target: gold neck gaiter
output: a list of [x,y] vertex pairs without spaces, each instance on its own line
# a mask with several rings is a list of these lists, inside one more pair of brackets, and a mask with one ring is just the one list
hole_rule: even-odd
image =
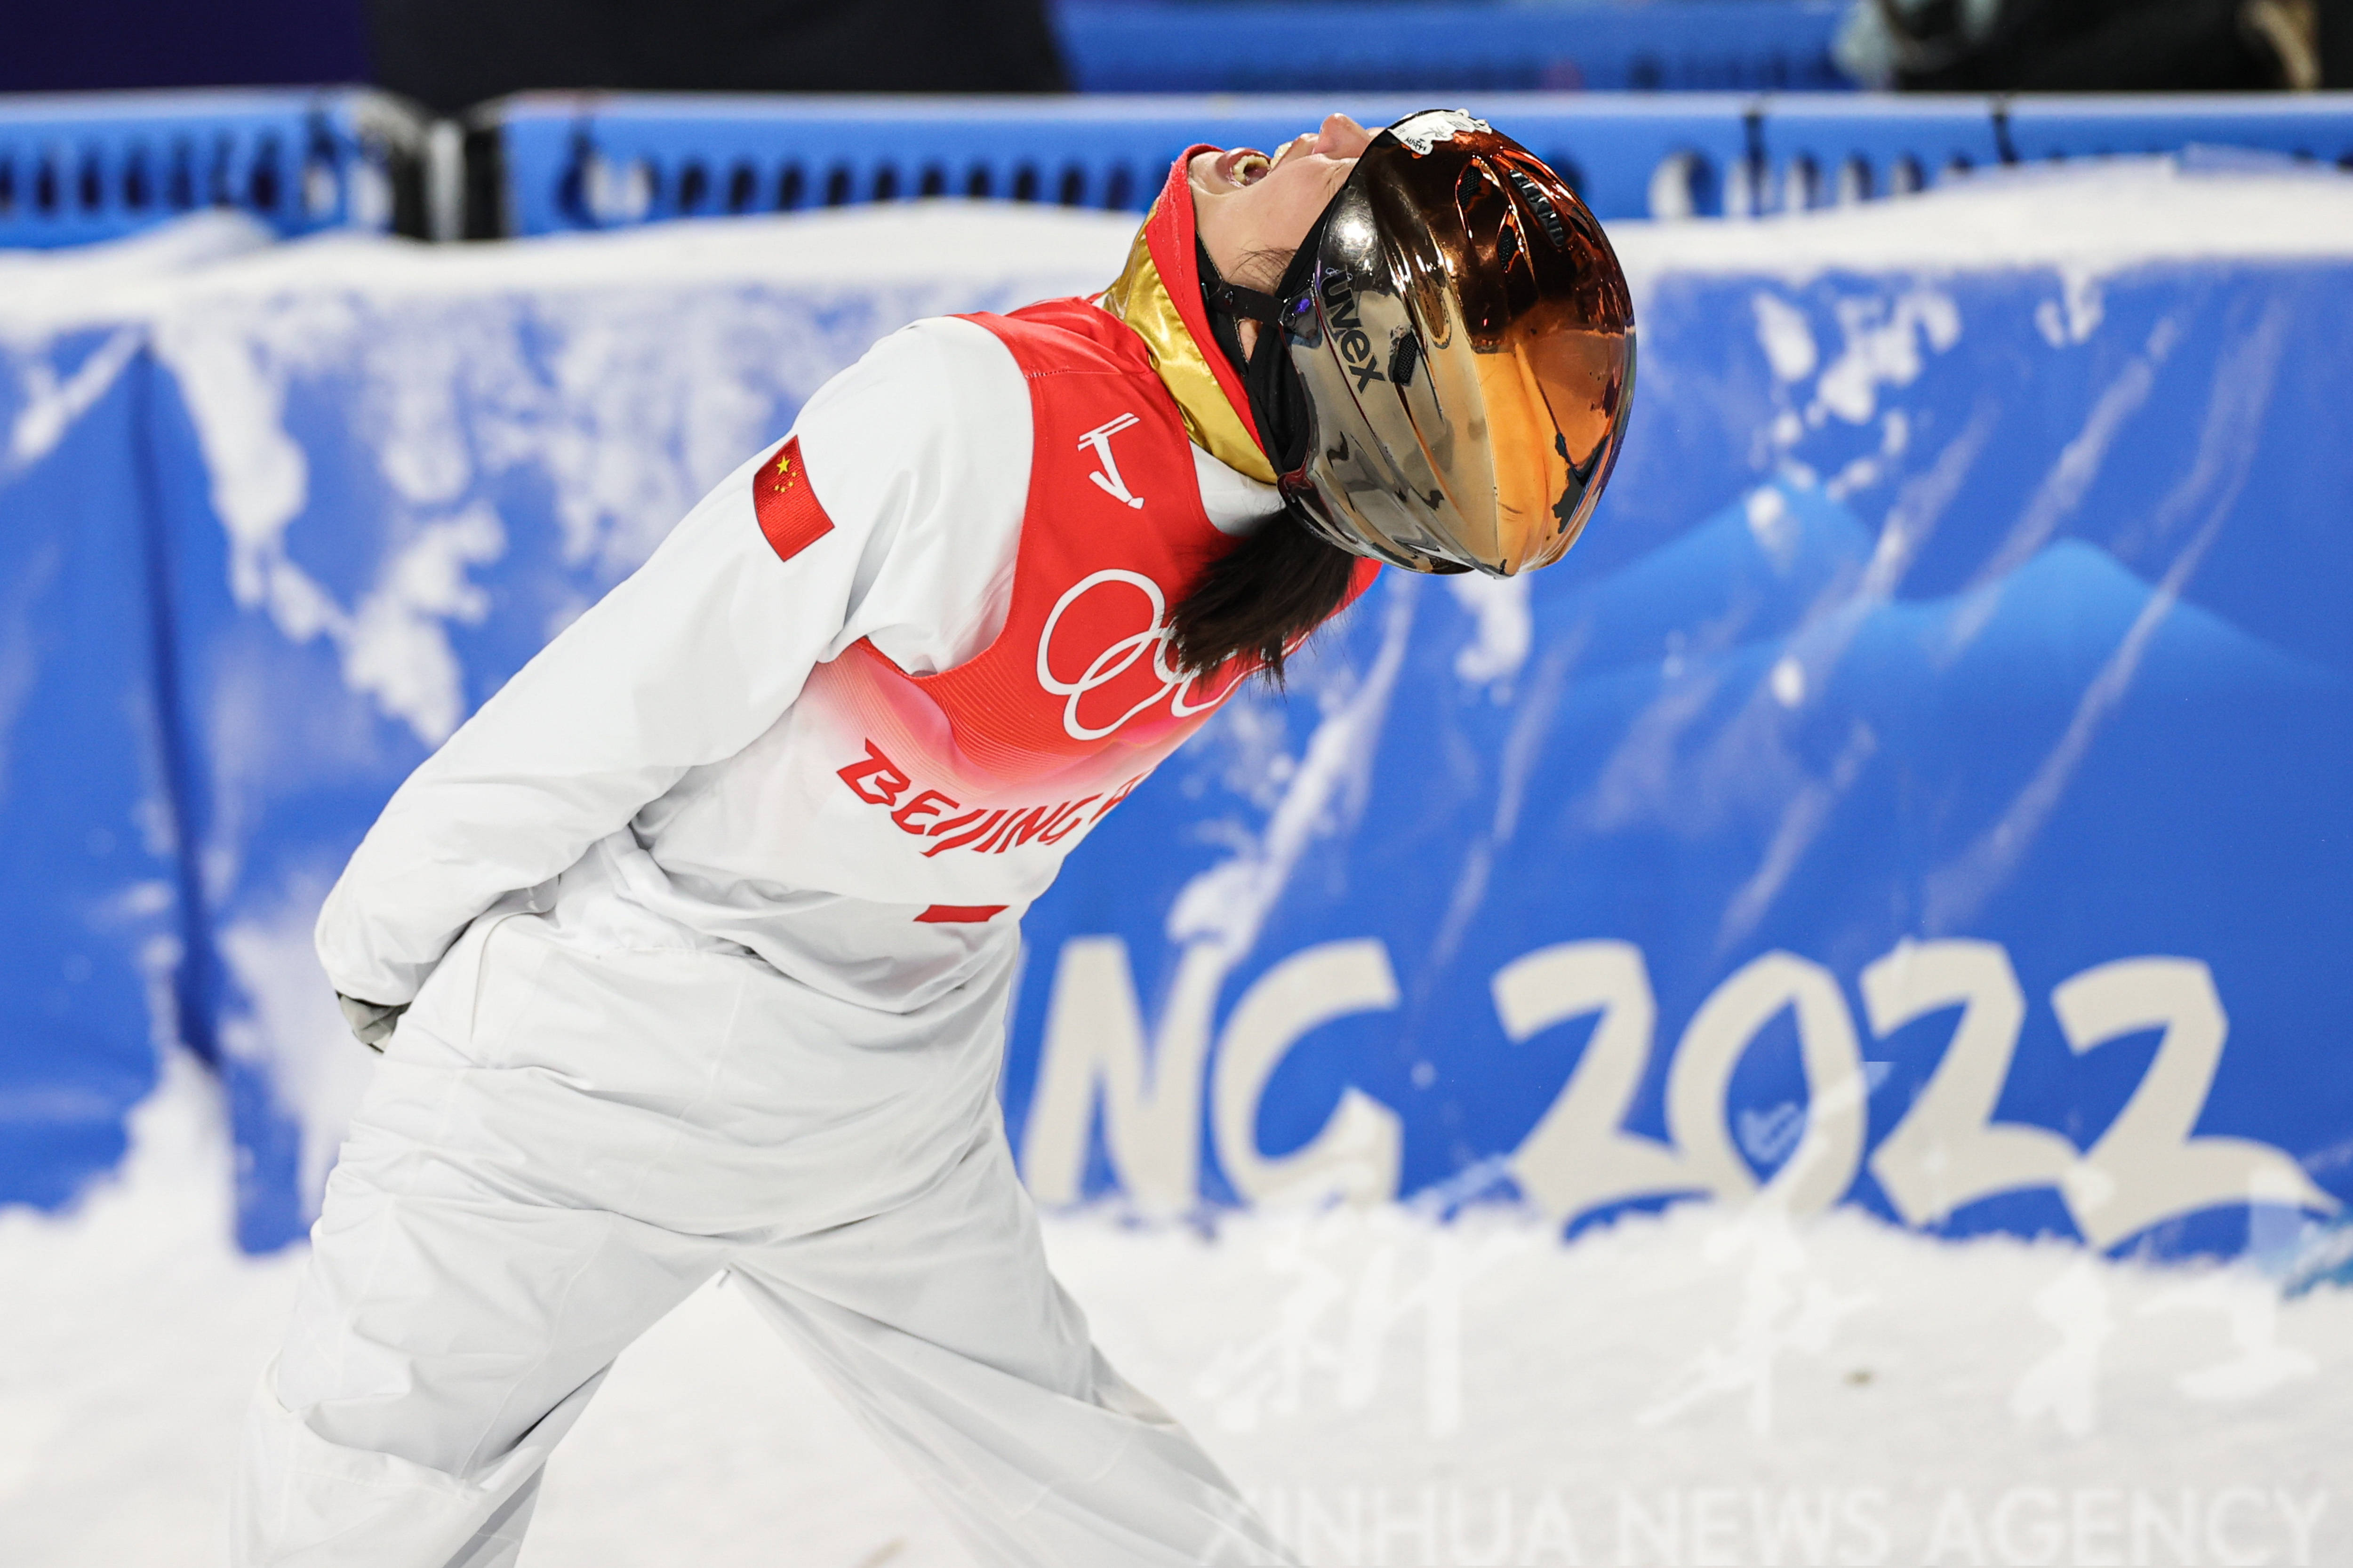
[[1138,333],[1158,374],[1176,400],[1192,441],[1229,467],[1261,482],[1272,484],[1277,477],[1261,445],[1242,384],[1210,334],[1197,265],[1193,207],[1187,173],[1190,158],[1206,148],[1196,146],[1178,157],[1162,194],[1136,235],[1121,274],[1100,298],[1103,308]]

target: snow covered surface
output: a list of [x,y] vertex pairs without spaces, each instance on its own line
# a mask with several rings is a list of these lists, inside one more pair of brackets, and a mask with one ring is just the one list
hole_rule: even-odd
[[191,301],[348,291],[383,300],[511,290],[603,289],[721,282],[890,284],[1024,276],[1063,267],[1102,287],[1116,272],[1136,225],[1133,216],[948,199],[851,207],[786,216],[685,221],[608,233],[554,236],[492,245],[432,246],[394,237],[332,232],[272,246],[267,230],[234,214],[200,214],[129,239],[61,251],[0,254],[0,330],[145,315]]
[[[1557,1242],[1511,1213],[1475,1213],[1449,1226],[1398,1207],[1229,1218],[1212,1236],[1092,1212],[1050,1221],[1051,1254],[1115,1363],[1179,1414],[1315,1563],[2342,1563],[2353,1558],[2353,1292],[2326,1289],[2288,1302],[2253,1270],[2156,1271],[2008,1240],[1939,1245],[1848,1214],[1793,1227],[1768,1211],[1691,1207]],[[66,1216],[0,1215],[0,1536],[10,1568],[215,1564],[234,1427],[281,1325],[303,1256],[243,1258],[229,1246],[228,1149],[212,1085],[183,1065],[136,1114],[134,1152],[118,1178]],[[628,1353],[554,1466],[525,1564],[928,1568],[965,1562],[940,1522],[790,1352],[722,1284],[702,1290]]]
[[276,237],[264,225],[237,213],[219,211],[195,214],[124,239],[55,250],[0,250],[0,331],[18,330],[59,320],[107,313],[118,307],[121,289],[132,285],[161,282],[269,247]]
[[2353,253],[2353,178],[2324,166],[2302,165],[2263,154],[2195,148],[2179,156],[2129,158],[1989,170],[1918,195],[1746,221],[1695,220],[1612,224],[1609,232],[1638,289],[1664,272],[1759,273],[1794,281],[1841,269],[1945,272],[2053,267],[2096,275],[2144,265],[2194,259],[2339,257]]

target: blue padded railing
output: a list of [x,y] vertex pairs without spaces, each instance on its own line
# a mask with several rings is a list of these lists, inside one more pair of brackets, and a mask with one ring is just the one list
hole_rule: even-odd
[[2254,148],[2353,166],[2353,95],[2004,100],[1835,95],[1516,94],[1497,92],[1377,97],[1117,97],[987,100],[533,95],[480,110],[470,151],[470,182],[478,200],[467,224],[477,234],[530,235],[735,213],[766,212],[944,195],[995,197],[1117,210],[1143,210],[1172,159],[1193,142],[1271,146],[1338,108],[1375,125],[1434,101],[1462,105],[1493,121],[1562,171],[1602,218],[1744,215],[1824,205],[1925,188],[1959,173],[2016,161],[2171,151],[2203,143]]
[[2012,99],[1996,125],[2005,156],[2024,162],[2168,152],[2191,145],[2251,148],[2353,168],[2353,92],[2295,95],[2213,95],[2193,99],[2109,97]]
[[[939,195],[981,196],[1138,212],[1149,205],[1175,156],[1194,142],[1272,145],[1312,127],[1335,107],[1378,124],[1425,105],[1424,99],[1128,98],[946,100],[532,95],[495,108],[493,120],[505,213],[489,231],[527,235],[729,213],[786,210]],[[1648,211],[1651,171],[1680,153],[1702,170],[1736,165],[1748,149],[1743,100],[1649,95],[1622,99],[1491,94],[1474,102],[1568,175],[1604,215]]]
[[1757,143],[1746,210],[1768,211],[1819,206],[1918,189],[1968,169],[2088,157],[2177,153],[2197,145],[2242,148],[2353,168],[2353,93],[2300,95],[2027,97],[2006,99],[1809,95],[1773,98],[1759,107]]
[[227,207],[248,212],[287,237],[336,227],[421,233],[424,122],[396,100],[362,89],[321,89],[0,96],[0,247],[51,247],[116,237],[198,208]]
[[1843,0],[1682,0],[1641,5],[1609,0],[1536,5],[1494,0],[1384,0],[1384,4],[1303,4],[1296,0],[1060,0],[1055,23],[1075,85],[1091,92],[1195,91],[1618,89],[1836,89],[1851,86],[1832,64],[1831,47],[1846,7]]

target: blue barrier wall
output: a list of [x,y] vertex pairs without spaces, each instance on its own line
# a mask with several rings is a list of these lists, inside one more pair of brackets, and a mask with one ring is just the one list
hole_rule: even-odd
[[0,247],[54,247],[117,237],[193,211],[224,207],[246,213],[288,237],[332,228],[421,233],[423,123],[391,98],[361,89],[323,88],[0,96]]
[[947,195],[1139,212],[1151,202],[1176,154],[1196,142],[1273,146],[1340,110],[1377,126],[1440,100],[1489,118],[1560,170],[1602,219],[1756,215],[1832,205],[1933,187],[1957,173],[2010,163],[2228,145],[2353,166],[2353,94],[2017,100],[1841,94],[1569,94],[1434,89],[1409,95],[934,100],[650,95],[530,95],[485,109],[501,212],[469,216],[480,231],[522,236],[631,226],[679,217],[836,206]]
[[[479,135],[447,140],[428,204],[425,128],[391,99],[353,90],[128,94],[0,99],[0,247],[56,246],[121,236],[200,207],[237,208],[289,237],[332,227],[424,234],[428,205],[452,233],[532,235],[654,221],[959,195],[1116,210],[1142,210],[1176,152],[1199,138],[1274,144],[1338,107],[1377,125],[1442,97],[1493,118],[1563,172],[1603,218],[1744,216],[1836,205],[1931,187],[1956,173],[2010,163],[2229,144],[2339,164],[2353,162],[2353,97],[2334,93],[2246,99],[1924,99],[1836,93],[1515,93],[1464,79],[1404,95],[1149,97],[1005,100],[633,94],[533,94],[485,108]],[[1787,9],[1758,0],[1731,0],[1713,8],[1766,16]],[[1675,5],[1628,14],[1698,13],[1712,7]]]
[[[504,211],[494,228],[517,236],[625,226],[683,216],[814,208],[947,194],[1141,213],[1149,205],[1176,154],[1197,142],[1273,146],[1315,126],[1335,109],[1381,125],[1428,104],[1423,98],[1110,98],[998,100],[531,95],[495,109]],[[1671,157],[1691,158],[1699,211],[1723,212],[1726,173],[1740,166],[1749,149],[1748,101],[1729,96],[1641,95],[1602,98],[1496,94],[1475,96],[1474,104],[1568,175],[1603,217],[1646,216],[1655,171]]]
[[[1860,94],[1507,92],[1467,77],[1451,83],[1390,98],[1337,87],[1326,97],[1088,97],[1084,99],[875,99],[664,94],[530,94],[480,110],[480,135],[448,139],[430,193],[422,122],[391,99],[347,89],[0,98],[0,247],[47,247],[124,236],[204,206],[237,208],[287,237],[334,228],[425,234],[431,205],[438,231],[526,236],[676,219],[961,195],[1141,213],[1172,158],[1197,138],[1274,144],[1340,108],[1375,126],[1441,98],[1489,115],[1561,171],[1602,218],[1764,215],[1910,193],[1993,164],[2179,151],[2206,142],[2353,165],[2353,96],[2187,99],[1894,99]],[[1727,0],[1625,14],[1782,13],[1763,0]]]
[[153,1083],[156,1037],[170,1038],[180,1025],[174,985],[184,936],[174,807],[161,723],[168,667],[159,661],[154,516],[144,416],[152,382],[140,330],[118,323],[67,329],[37,342],[0,342],[0,813],[11,826],[0,908],[0,1201],[57,1205],[123,1154],[123,1116]]
[[[1114,814],[1032,917],[1004,1093],[1026,1175],[1051,1201],[1117,1190],[1166,1207],[1307,1191],[1520,1196],[1567,1225],[1686,1194],[1864,1207],[1923,1229],[2053,1233],[2169,1254],[2243,1248],[2253,1223],[2323,1218],[2353,1192],[2353,1089],[2333,1059],[2353,998],[2335,953],[2353,887],[2341,777],[2353,756],[2344,376],[2352,194],[2337,179],[2143,172],[1995,185],[1809,226],[1620,227],[1643,324],[1643,391],[1619,476],[1587,539],[1561,568],[1512,584],[1390,577],[1303,668],[1289,700],[1253,693]],[[542,639],[641,557],[702,487],[784,428],[808,391],[899,320],[1090,286],[1116,266],[1127,225],[1104,215],[898,208],[455,252],[336,244],[227,263],[118,326],[52,333],[20,385],[70,380],[111,342],[122,371],[59,427],[86,447],[8,504],[91,556],[90,593],[130,614],[160,572],[171,658],[142,667],[104,616],[53,596],[37,697],[7,728],[11,766],[48,769],[38,880],[11,879],[20,1012],[98,930],[74,1029],[12,1035],[11,1081],[83,1095],[84,1131],[10,1138],[10,1194],[50,1203],[106,1159],[149,1061],[133,928],[90,924],[118,889],[161,933],[202,909],[178,982],[235,1088],[248,1247],[295,1236],[371,1059],[346,1040],[306,944],[317,900],[385,794]],[[173,900],[168,835],[129,868],[68,872],[76,837],[153,809],[152,752],[181,765],[186,902]],[[170,745],[129,722],[161,687],[173,698]],[[12,561],[8,592],[46,580]]]

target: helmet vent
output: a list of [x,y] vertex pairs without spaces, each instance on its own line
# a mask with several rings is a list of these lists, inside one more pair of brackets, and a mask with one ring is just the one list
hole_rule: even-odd
[[1504,172],[1523,202],[1535,213],[1548,239],[1556,249],[1565,249],[1567,246],[1566,226],[1552,201],[1533,180],[1519,169],[1507,166]]
[[1393,346],[1389,369],[1389,379],[1394,385],[1401,389],[1409,385],[1417,365],[1420,351],[1419,339],[1409,331],[1398,334]]

